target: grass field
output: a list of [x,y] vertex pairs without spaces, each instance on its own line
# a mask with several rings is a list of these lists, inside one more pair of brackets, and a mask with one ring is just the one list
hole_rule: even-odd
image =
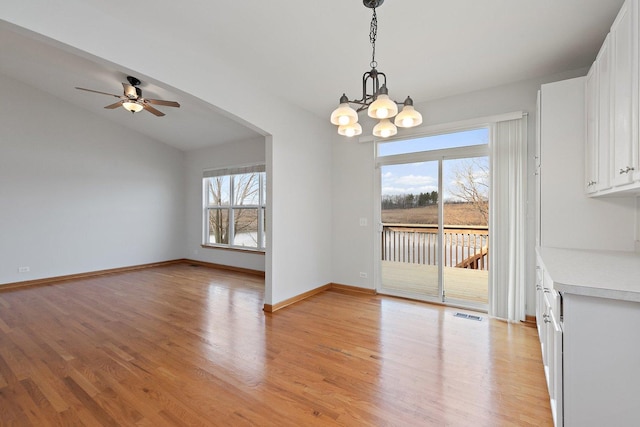
[[[436,204],[431,206],[403,209],[396,209],[382,210],[381,215],[383,223],[421,224],[438,224],[438,208]],[[480,225],[484,226],[488,225],[476,207],[469,203],[444,203],[444,221],[445,225]]]

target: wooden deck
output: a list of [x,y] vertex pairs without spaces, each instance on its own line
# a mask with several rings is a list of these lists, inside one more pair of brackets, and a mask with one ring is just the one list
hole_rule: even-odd
[[[382,284],[385,289],[409,292],[420,295],[438,297],[438,266],[387,261],[382,261]],[[457,299],[484,304],[488,304],[488,271],[449,267],[444,267],[444,288],[447,299]]]

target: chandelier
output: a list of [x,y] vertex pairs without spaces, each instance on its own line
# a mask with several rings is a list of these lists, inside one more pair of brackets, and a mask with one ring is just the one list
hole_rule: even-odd
[[[331,114],[331,123],[338,126],[338,134],[350,137],[362,134],[362,128],[358,121],[358,112],[367,109],[368,116],[380,121],[373,127],[373,134],[378,137],[386,138],[395,135],[398,127],[408,128],[417,126],[422,123],[422,115],[413,108],[413,100],[408,96],[404,102],[393,101],[389,98],[385,74],[377,70],[377,62],[375,58],[375,45],[377,37],[377,21],[376,8],[382,4],[385,0],[363,0],[364,6],[373,10],[369,37],[372,48],[371,70],[362,75],[362,95],[360,99],[351,100],[343,93],[339,101],[339,105]],[[398,114],[398,105],[404,105],[402,111]],[[355,104],[359,107],[355,111],[349,104]],[[396,117],[393,122],[389,119]]]

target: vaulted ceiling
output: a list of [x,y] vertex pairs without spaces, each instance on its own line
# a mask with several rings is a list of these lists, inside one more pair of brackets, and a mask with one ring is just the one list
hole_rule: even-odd
[[[378,10],[378,37],[376,55],[379,70],[386,73],[391,96],[399,101],[410,94],[417,104],[431,100],[585,67],[592,62],[623,0],[539,0],[535,1],[475,0],[387,0]],[[171,39],[201,55],[210,55],[230,65],[247,80],[289,103],[327,120],[343,91],[353,99],[361,95],[361,74],[370,69],[371,47],[369,41],[370,9],[365,8],[360,0],[326,0],[322,2],[276,0],[159,2],[147,0],[123,3],[86,0],[92,10],[144,30],[147,37],[134,39],[122,49],[145,50],[145,43],[162,43]],[[206,102],[155,79],[153,75],[141,75],[124,64],[113,64],[101,58],[94,58],[0,21],[0,73],[45,91],[61,99],[183,150],[256,137],[258,133]],[[101,107],[114,102],[113,98],[75,90],[75,85],[118,95],[128,74],[141,78],[145,97],[180,101],[182,108],[157,107],[168,115],[157,118],[145,112],[132,115],[122,109],[106,110]],[[189,64],[174,64],[184,69],[185,79],[189,79]],[[79,11],[78,22],[90,19]],[[172,61],[171,52],[167,51],[165,61]]]

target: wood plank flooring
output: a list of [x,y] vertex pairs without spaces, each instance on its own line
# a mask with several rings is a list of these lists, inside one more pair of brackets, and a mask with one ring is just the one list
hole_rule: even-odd
[[240,273],[178,264],[61,283],[53,285],[0,292],[0,425],[173,426],[213,426],[217,425],[300,426],[340,425],[357,426],[493,426],[552,425],[536,329],[487,319],[480,322],[453,317],[454,309],[388,297],[325,292],[272,314],[262,312],[264,279]]

